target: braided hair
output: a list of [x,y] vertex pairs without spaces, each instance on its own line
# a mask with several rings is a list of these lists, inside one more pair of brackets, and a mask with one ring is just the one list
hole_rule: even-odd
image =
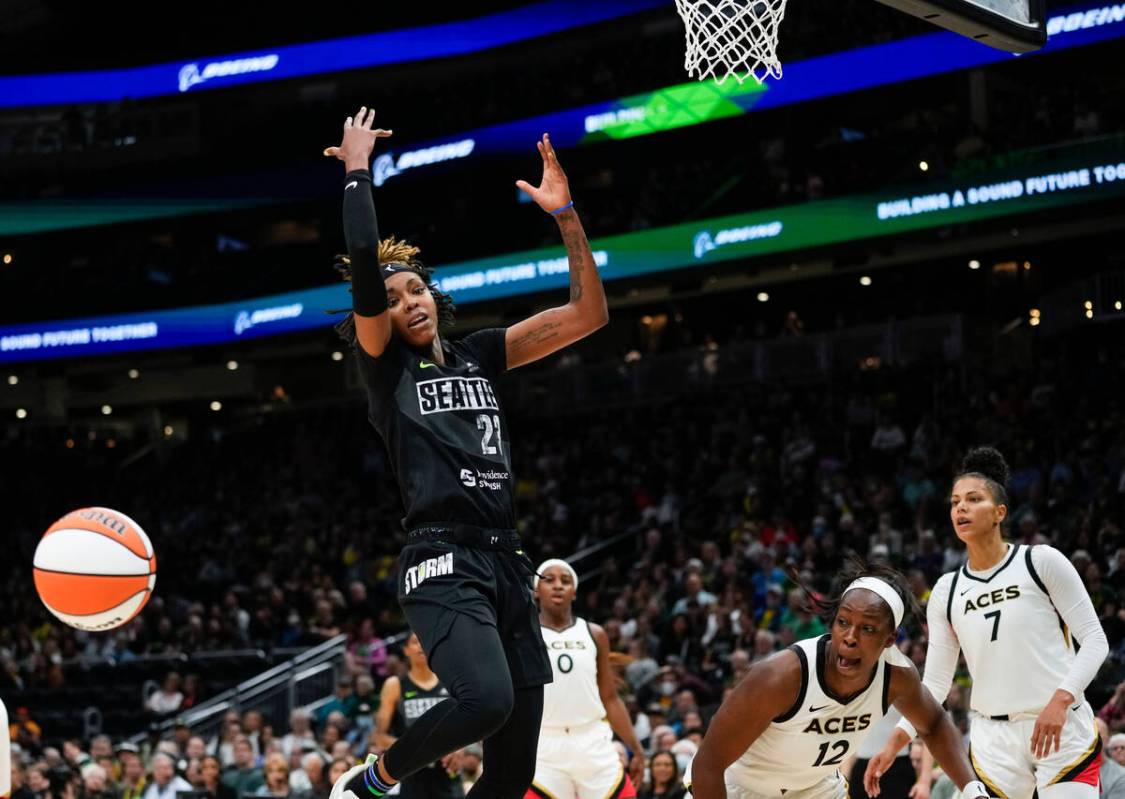
[[[421,248],[392,237],[381,240],[378,247],[378,260],[380,267],[392,264],[406,268],[415,273],[426,285],[434,298],[437,309],[439,327],[448,327],[454,325],[456,308],[451,295],[440,290],[433,278],[432,269],[424,265],[418,257]],[[348,343],[354,346],[357,342],[354,313],[348,311],[346,317],[334,327],[337,333]],[[334,266],[346,282],[352,282],[351,260],[348,255],[341,254],[336,256]],[[329,313],[343,313],[347,309],[338,309]]]

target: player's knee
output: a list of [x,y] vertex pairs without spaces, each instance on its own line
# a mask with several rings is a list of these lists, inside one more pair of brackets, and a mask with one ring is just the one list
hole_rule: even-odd
[[491,677],[484,680],[472,691],[465,692],[461,699],[463,707],[473,719],[480,732],[477,738],[485,738],[503,726],[511,714],[514,703],[514,693],[510,679],[502,679]]

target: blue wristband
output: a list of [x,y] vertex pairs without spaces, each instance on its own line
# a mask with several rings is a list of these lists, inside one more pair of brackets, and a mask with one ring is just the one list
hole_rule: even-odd
[[574,206],[574,202],[572,201],[567,204],[559,208],[549,212],[553,215],[557,215],[570,208]]

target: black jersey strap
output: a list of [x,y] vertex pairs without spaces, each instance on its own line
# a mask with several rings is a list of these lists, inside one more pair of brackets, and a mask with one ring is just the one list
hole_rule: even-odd
[[952,628],[952,610],[954,598],[954,592],[960,572],[960,570],[953,572],[953,578],[950,585],[949,594],[946,611],[948,622]]
[[1032,554],[1033,546],[1025,546],[1025,559],[1026,567],[1031,577],[1035,583],[1044,594],[1050,597],[1048,590],[1040,577],[1033,563]]
[[784,722],[794,717],[800,709],[804,702],[807,691],[809,680],[809,666],[807,656],[803,648],[795,644],[787,648],[798,656],[801,669],[801,683],[800,688],[793,705],[783,714],[774,718],[772,722]]
[[1025,561],[1028,572],[1035,583],[1051,603],[1052,607],[1055,611],[1064,642],[1069,647],[1072,641],[1074,650],[1076,653],[1080,648],[1080,643],[1071,635],[1065,622],[1057,608],[1046,587],[1038,573],[1034,565],[1032,556],[1033,546],[1027,545],[1025,548]]

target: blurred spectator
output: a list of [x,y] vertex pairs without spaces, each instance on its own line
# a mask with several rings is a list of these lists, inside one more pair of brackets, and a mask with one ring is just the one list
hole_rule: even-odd
[[683,799],[685,792],[680,779],[680,772],[675,755],[669,750],[660,750],[653,754],[649,767],[649,781],[638,791],[638,799]]
[[479,744],[472,744],[462,749],[461,768],[460,772],[463,790],[466,796],[474,784],[479,780],[483,773],[483,750]]
[[289,780],[289,768],[285,756],[280,753],[274,753],[267,756],[263,768],[265,776],[265,783],[257,789],[256,795],[277,797],[281,799],[290,795],[292,791]]
[[[1119,734],[1111,736],[1104,721],[1099,718],[1096,722],[1102,744],[1108,756],[1103,758],[1099,774],[1100,780],[1100,796],[1104,799],[1125,799],[1125,766],[1116,758],[1115,753],[1125,752],[1125,735]],[[1118,738],[1114,750],[1109,749]]]
[[218,757],[211,755],[206,755],[201,762],[201,770],[202,790],[206,792],[209,799],[238,799],[238,793],[222,781],[222,765]]
[[120,799],[139,799],[143,796],[148,785],[143,762],[136,746],[128,741],[117,746],[117,757],[120,764],[121,774],[119,785]]
[[[1111,697],[1101,708],[1098,713],[1098,717],[1106,723],[1111,732],[1116,732],[1125,729],[1125,681],[1118,683]],[[1110,637],[1111,647],[1114,640]]]
[[234,764],[223,772],[222,782],[233,790],[239,795],[254,793],[264,785],[264,778],[260,769],[256,767],[254,751],[250,741],[246,736],[240,736],[233,743]]
[[27,707],[21,706],[16,708],[14,716],[10,719],[9,728],[10,739],[13,743],[17,743],[24,749],[30,751],[38,751],[40,747],[41,728],[30,716],[30,712]]
[[147,787],[143,795],[143,799],[175,799],[177,793],[181,791],[189,791],[193,788],[187,781],[175,773],[175,763],[172,757],[163,753],[159,753],[153,757],[151,769],[152,773],[152,782]]
[[295,750],[300,751],[305,744],[315,745],[316,741],[315,735],[311,729],[311,715],[307,710],[299,708],[290,713],[290,731],[280,739],[281,749],[288,759]]
[[181,684],[181,676],[175,671],[167,673],[161,687],[150,695],[146,703],[147,708],[152,712],[159,715],[166,715],[177,711],[180,707],[184,697],[180,690]]
[[358,703],[352,689],[352,678],[345,674],[341,674],[337,680],[335,695],[317,711],[317,722],[323,726],[332,713],[341,713],[347,720],[353,717]]

